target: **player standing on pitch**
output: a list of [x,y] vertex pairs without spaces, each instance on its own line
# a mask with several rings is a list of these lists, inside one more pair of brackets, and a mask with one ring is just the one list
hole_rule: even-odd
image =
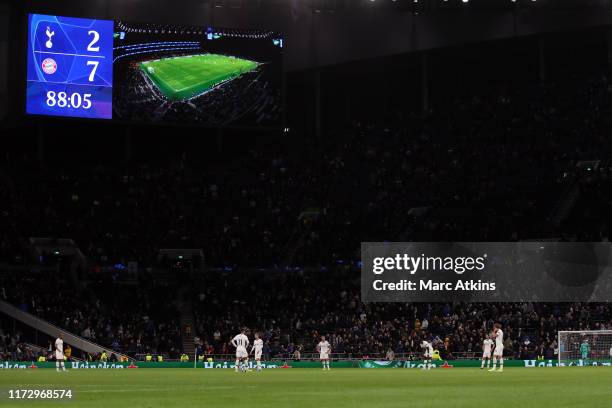
[[259,333],[255,333],[254,335],[255,339],[253,345],[252,351],[254,352],[255,359],[257,367],[256,369],[258,373],[262,370],[261,365],[261,359],[263,347],[263,341],[260,337]]
[[581,358],[583,361],[583,365],[588,365],[588,362],[590,350],[590,346],[587,339],[584,339],[580,345],[580,348]]
[[500,365],[499,372],[503,372],[503,351],[504,347],[503,342],[503,332],[501,329],[501,324],[495,322],[494,326],[494,330],[492,336],[495,340],[495,348],[493,352],[493,364],[492,368],[487,371],[496,371],[497,360],[499,359]]
[[423,370],[429,370],[431,367],[431,360],[433,353],[433,347],[431,343],[425,340],[423,340],[421,344],[421,346],[423,349]]
[[328,341],[326,341],[325,336],[321,336],[321,340],[318,344],[316,348],[317,350],[320,354],[320,362],[321,360],[323,366],[323,370],[330,370],[330,366],[329,355],[331,351],[331,347]]
[[64,360],[63,345],[63,339],[61,335],[61,333],[56,340],[55,343],[56,368],[56,371],[60,372],[60,365],[62,369],[62,370],[66,372]]
[[235,371],[238,372],[240,367],[243,372],[247,371],[248,365],[248,353],[246,348],[249,344],[249,340],[245,333],[246,329],[242,329],[240,334],[236,335],[231,341],[231,343],[236,349],[236,356]]
[[485,363],[485,359],[487,368],[489,368],[491,360],[491,357],[492,347],[494,343],[488,335],[487,337],[483,342],[483,353],[482,358],[481,369],[484,369]]

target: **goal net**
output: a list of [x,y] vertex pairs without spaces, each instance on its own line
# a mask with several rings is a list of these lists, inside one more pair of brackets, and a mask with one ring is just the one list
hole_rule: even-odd
[[581,331],[562,331],[558,332],[558,364],[567,366],[572,365],[578,366],[595,365],[604,365],[608,366],[612,365],[612,330],[585,330]]

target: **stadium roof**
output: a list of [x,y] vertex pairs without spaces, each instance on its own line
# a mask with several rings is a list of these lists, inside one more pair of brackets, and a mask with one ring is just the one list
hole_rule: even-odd
[[204,0],[205,3],[210,2],[217,8],[227,7],[231,8],[254,7],[282,7],[288,5],[293,8],[309,8],[321,12],[325,11],[330,12],[365,9],[369,10],[373,8],[404,11],[433,12],[472,10],[481,10],[486,11],[522,9],[578,9],[599,8],[612,9],[612,0],[606,0]]

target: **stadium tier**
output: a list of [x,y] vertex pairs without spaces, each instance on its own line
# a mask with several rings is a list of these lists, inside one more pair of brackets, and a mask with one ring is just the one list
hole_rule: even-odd
[[190,55],[179,57],[173,57],[142,62],[140,66],[142,70],[164,94],[170,100],[186,100],[202,94],[225,82],[230,81],[244,73],[256,69],[259,65],[255,62],[229,56],[210,54]]

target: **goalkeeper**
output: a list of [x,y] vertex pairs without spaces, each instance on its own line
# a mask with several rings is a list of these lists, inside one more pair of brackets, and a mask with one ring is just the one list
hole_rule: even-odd
[[588,362],[590,350],[590,346],[588,342],[589,341],[585,339],[581,344],[580,347],[581,360],[582,359],[584,365],[588,365]]

